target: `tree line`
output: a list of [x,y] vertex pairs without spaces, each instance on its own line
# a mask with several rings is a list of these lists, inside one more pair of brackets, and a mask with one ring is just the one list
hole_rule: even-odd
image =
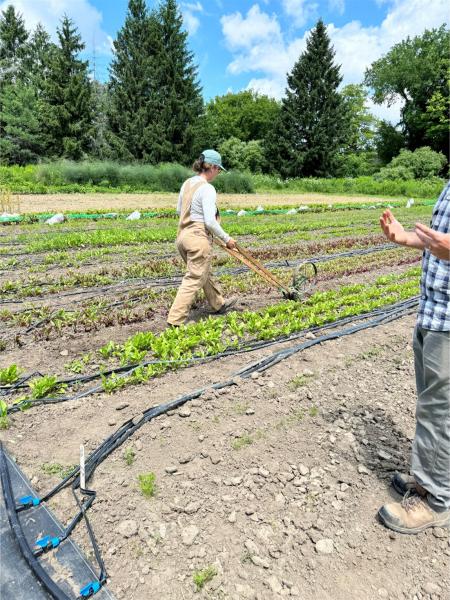
[[[84,42],[72,20],[67,15],[61,19],[55,42],[40,24],[31,32],[27,31],[22,15],[9,5],[0,15],[0,163],[21,165],[64,158],[74,160],[92,158],[129,162],[190,164],[204,147],[217,147],[229,166],[241,170],[275,173],[283,177],[318,177],[367,175],[378,171],[402,151],[403,160],[394,162],[385,173],[406,179],[412,153],[420,149],[414,161],[431,161],[441,173],[449,159],[448,131],[450,62],[448,52],[450,33],[445,25],[399,43],[367,69],[363,83],[341,87],[343,77],[324,23],[320,19],[309,35],[306,48],[288,75],[285,95],[280,101],[249,91],[226,94],[204,102],[194,55],[188,48],[188,38],[176,0],[162,0],[157,7],[149,9],[145,0],[129,0],[125,21],[114,41],[108,81],[102,84],[92,78],[88,61],[83,59]],[[400,124],[395,125],[374,118],[367,107],[369,89],[375,103],[402,101]]]

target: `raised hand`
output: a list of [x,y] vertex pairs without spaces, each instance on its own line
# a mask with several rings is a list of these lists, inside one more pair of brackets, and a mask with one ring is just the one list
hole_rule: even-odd
[[397,221],[390,209],[385,210],[380,218],[380,225],[386,237],[391,241],[398,244],[406,245],[408,240],[408,235],[404,228],[399,221]]
[[416,223],[415,232],[418,237],[429,251],[438,258],[442,260],[450,261],[450,234],[446,234],[441,232],[436,231],[420,223]]

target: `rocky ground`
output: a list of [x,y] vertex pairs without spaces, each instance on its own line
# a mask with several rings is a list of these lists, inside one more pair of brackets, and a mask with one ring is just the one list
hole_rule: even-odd
[[[448,530],[434,529],[413,537],[388,532],[375,518],[381,503],[399,498],[388,484],[394,470],[407,470],[414,425],[415,392],[411,340],[414,317],[406,317],[387,325],[319,345],[299,353],[259,376],[217,392],[207,392],[177,411],[147,424],[98,467],[90,486],[99,494],[90,515],[110,575],[109,586],[117,598],[176,600],[202,598],[218,600],[273,600],[290,597],[306,600],[371,600],[379,598],[410,600],[444,600],[450,598],[450,547]],[[0,435],[38,490],[44,491],[59,480],[45,472],[44,464],[68,466],[77,462],[80,442],[90,451],[122,423],[150,406],[226,377],[260,356],[273,352],[274,348],[243,357],[233,357],[179,371],[135,388],[126,388],[112,396],[103,394],[74,402],[35,408],[12,417],[12,427]],[[64,521],[75,511],[70,494],[61,494],[50,504]],[[140,474],[155,473],[155,495],[143,497],[138,480]],[[89,548],[82,526],[74,536],[88,554]]]

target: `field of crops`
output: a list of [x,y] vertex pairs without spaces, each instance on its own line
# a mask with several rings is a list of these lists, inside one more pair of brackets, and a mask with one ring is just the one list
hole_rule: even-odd
[[[317,261],[317,280],[306,285],[301,302],[290,301],[216,247],[213,268],[226,296],[237,296],[236,309],[224,316],[211,316],[201,294],[197,297],[189,322],[179,329],[165,329],[166,317],[184,269],[174,247],[177,223],[174,212],[156,211],[136,222],[120,218],[71,219],[53,227],[33,218],[0,228],[0,435],[16,453],[17,460],[41,494],[73,471],[81,442],[89,453],[121,427],[137,427],[107,454],[89,484],[98,492],[91,519],[110,574],[108,585],[117,598],[147,598],[150,588],[158,598],[191,598],[207,584],[211,586],[209,598],[273,598],[274,583],[250,595],[259,574],[249,574],[237,591],[230,571],[249,562],[258,568],[257,553],[246,540],[254,523],[268,527],[272,517],[255,518],[263,509],[253,507],[266,500],[259,484],[245,485],[239,500],[231,502],[230,494],[245,482],[250,468],[263,480],[265,469],[243,454],[257,447],[277,461],[277,446],[266,414],[264,423],[241,424],[255,415],[251,393],[235,380],[236,394],[222,398],[233,406],[219,416],[214,409],[222,388],[191,395],[192,403],[173,407],[167,416],[153,415],[155,422],[140,423],[138,416],[158,405],[230,377],[247,365],[300,341],[318,339],[323,331],[337,331],[349,323],[358,324],[366,313],[382,315],[394,305],[404,307],[413,315],[420,273],[420,253],[388,245],[377,224],[381,208],[350,208],[322,206],[289,214],[275,210],[259,214],[223,214],[223,227],[289,286],[294,267],[306,259]],[[278,384],[268,387],[257,403],[278,402],[284,392],[289,400],[274,407],[280,413],[273,430],[282,436],[306,417],[314,421],[327,397],[327,385],[322,386],[319,399],[310,387],[316,373],[297,367],[279,371]],[[299,478],[291,500],[298,511],[317,512],[318,497],[306,483],[306,472]],[[404,201],[395,214],[409,228],[417,221],[429,222],[432,207],[428,201],[406,208]],[[52,507],[64,522],[73,514],[73,499],[66,489],[52,500]],[[228,529],[238,520],[240,527],[228,533],[234,541],[229,547],[215,536],[216,518],[225,519]],[[272,563],[281,545],[266,543],[273,555],[258,567],[283,580]],[[355,352],[337,349],[341,367],[336,367],[344,378]],[[73,535],[88,553],[90,543],[81,525]],[[370,352],[373,333],[368,331],[358,352]],[[300,412],[292,395],[307,390]],[[221,505],[197,499],[200,489]],[[283,503],[276,489],[267,504]],[[291,585],[279,584],[288,591],[299,586],[295,578]],[[406,316],[406,332],[412,327],[413,316]]]

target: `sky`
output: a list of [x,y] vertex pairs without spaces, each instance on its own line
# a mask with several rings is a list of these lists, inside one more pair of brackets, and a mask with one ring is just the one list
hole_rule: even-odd
[[[324,20],[336,53],[335,61],[342,66],[343,84],[362,82],[365,70],[372,62],[388,52],[391,46],[410,36],[420,35],[423,31],[449,22],[448,0],[201,0],[179,0],[179,5],[189,37],[189,45],[194,54],[205,99],[246,89],[251,89],[281,99],[286,86],[286,76],[305,48],[308,35],[320,16]],[[53,37],[61,16],[66,13],[78,26],[86,46],[85,55],[89,59],[96,78],[105,82],[108,77],[108,65],[112,56],[112,41],[124,22],[128,0],[0,0],[0,11],[11,3],[23,15],[27,27],[31,29],[40,21]],[[399,120],[400,105],[378,107],[369,100],[369,107],[375,115],[395,123]],[[146,0],[150,8],[158,5],[158,0]]]

